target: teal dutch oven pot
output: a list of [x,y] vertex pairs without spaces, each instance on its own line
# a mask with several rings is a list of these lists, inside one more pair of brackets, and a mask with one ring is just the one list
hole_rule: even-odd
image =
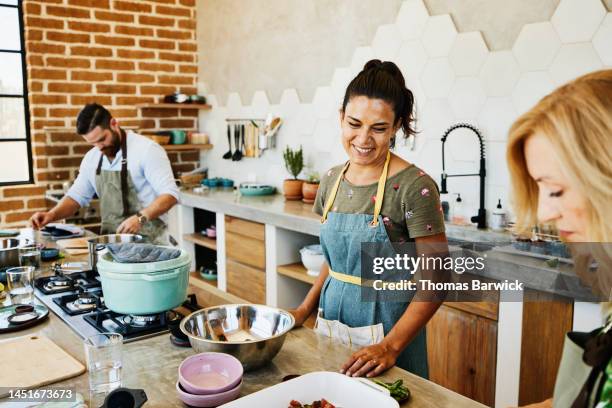
[[123,314],[142,315],[160,313],[180,306],[186,300],[191,257],[185,250],[181,249],[180,257],[170,260],[146,263],[121,263],[114,261],[109,252],[99,258],[97,265],[101,280],[105,305],[112,311]]

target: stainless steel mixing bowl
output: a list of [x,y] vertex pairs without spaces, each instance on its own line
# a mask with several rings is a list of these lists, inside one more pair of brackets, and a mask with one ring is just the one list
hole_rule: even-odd
[[233,355],[240,361],[246,371],[257,369],[272,360],[282,347],[287,333],[295,324],[293,316],[286,311],[268,306],[248,304],[231,304],[212,307],[199,310],[185,317],[180,324],[180,329],[188,338],[193,349],[197,352],[221,352]]

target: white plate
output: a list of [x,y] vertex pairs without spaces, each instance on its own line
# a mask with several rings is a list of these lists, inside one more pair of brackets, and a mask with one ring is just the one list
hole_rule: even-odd
[[282,408],[288,407],[291,400],[296,400],[304,404],[309,404],[316,400],[325,399],[338,408],[368,408],[372,407],[383,408],[399,408],[399,403],[389,396],[389,391],[368,380],[360,378],[353,378],[334,372],[312,372],[288,381],[274,385],[221,406],[227,408],[275,407]]

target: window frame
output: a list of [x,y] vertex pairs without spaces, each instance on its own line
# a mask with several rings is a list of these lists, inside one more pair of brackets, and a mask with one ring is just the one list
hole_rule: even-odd
[[22,94],[4,94],[0,93],[0,98],[13,98],[22,99],[24,106],[25,134],[25,139],[15,138],[0,139],[0,151],[3,142],[26,142],[29,178],[26,180],[21,180],[5,182],[0,182],[0,187],[15,185],[30,184],[34,184],[32,145],[30,123],[30,115],[28,95],[26,57],[24,19],[22,5],[22,0],[18,0],[17,5],[5,4],[0,4],[1,7],[17,9],[18,13],[20,42],[20,50],[14,50],[0,49],[0,55],[7,53],[21,55],[22,77]]

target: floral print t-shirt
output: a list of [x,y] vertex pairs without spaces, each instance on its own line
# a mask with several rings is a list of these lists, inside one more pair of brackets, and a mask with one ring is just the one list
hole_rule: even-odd
[[[420,237],[433,235],[445,232],[444,222],[437,185],[432,178],[416,166],[412,165],[387,178],[381,213],[386,230],[391,242],[408,242]],[[343,178],[330,212],[361,214],[373,214],[378,183],[360,186],[354,185]],[[323,209],[335,182],[344,165],[339,165],[329,170],[322,178],[313,209],[315,213],[322,215]]]

